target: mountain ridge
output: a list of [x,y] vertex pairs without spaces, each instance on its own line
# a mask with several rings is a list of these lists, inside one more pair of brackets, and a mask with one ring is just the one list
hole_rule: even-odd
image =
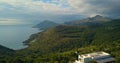
[[38,29],[43,30],[54,27],[58,25],[59,25],[59,24],[52,21],[46,20],[42,22],[41,22],[38,24],[32,27],[36,28],[40,28]]
[[107,18],[99,15],[95,15],[97,16],[85,18],[81,20],[75,21],[65,22],[64,24],[68,25],[77,26],[87,26],[96,25],[100,25],[105,22],[111,21],[113,19]]

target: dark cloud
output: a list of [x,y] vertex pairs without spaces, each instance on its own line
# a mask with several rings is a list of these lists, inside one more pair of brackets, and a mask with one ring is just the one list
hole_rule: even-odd
[[93,1],[88,1],[92,6],[96,6],[95,7],[93,10],[93,12],[95,8],[96,9],[98,10],[96,12],[100,14],[103,14],[107,16],[114,17],[119,17],[120,15],[120,3],[119,5],[120,0],[91,0]]
[[[44,20],[49,20],[62,23],[63,22],[65,21],[78,20],[88,16],[100,14],[101,15],[114,18],[120,18],[120,3],[119,5],[120,0],[67,0],[65,1],[66,0],[57,1],[57,5],[55,2],[55,4],[50,2],[47,2],[47,3],[42,0],[39,0],[39,2],[37,2],[38,0],[34,2],[34,0],[25,0],[25,2],[20,0],[16,4],[16,0],[8,0],[10,1],[5,0],[1,0],[0,3],[0,19],[7,19],[5,18],[10,19],[8,18],[13,19],[18,19],[29,22],[33,23],[37,23]],[[66,3],[61,2],[63,1]],[[54,0],[49,0],[52,1]]]

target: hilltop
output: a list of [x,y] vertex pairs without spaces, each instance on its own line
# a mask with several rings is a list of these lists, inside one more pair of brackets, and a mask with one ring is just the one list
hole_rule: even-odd
[[103,25],[101,24],[107,22],[112,21],[112,19],[98,15],[97,15],[93,17],[84,18],[86,19],[79,20],[67,22],[63,23],[67,25],[78,26],[98,26]]
[[60,24],[47,20],[46,20],[42,22],[41,22],[38,24],[32,27],[36,28],[40,28],[38,29],[43,30],[54,27]]

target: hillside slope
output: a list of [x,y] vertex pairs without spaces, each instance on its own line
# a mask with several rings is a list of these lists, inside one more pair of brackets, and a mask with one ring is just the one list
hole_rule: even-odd
[[77,55],[75,54],[76,50],[79,54],[89,53],[93,52],[104,51],[111,54],[116,59],[116,63],[120,63],[120,19],[117,19],[115,20],[102,23],[102,26],[97,27],[89,26],[80,26],[60,25],[53,28],[47,29],[45,31],[31,35],[31,37],[24,43],[27,45],[29,45],[30,46],[26,48],[21,50],[16,50],[16,53],[14,53],[14,51],[10,49],[6,48],[2,46],[0,46],[0,63],[68,63],[72,62],[77,59]]
[[103,45],[108,43],[112,43],[111,42],[119,40],[120,39],[119,35],[120,37],[120,31],[119,33],[120,29],[119,31],[120,27],[120,21],[112,21],[110,22],[104,23],[104,25],[100,27],[85,27],[73,26],[69,26],[63,25],[55,27],[56,28],[49,29],[41,33],[36,34],[36,37],[34,39],[32,38],[33,40],[29,42],[29,48],[28,46],[27,50],[31,50],[43,53],[48,52],[46,53],[53,52],[57,52],[55,51],[59,52],[58,51],[60,52],[70,50],[72,49],[81,47],[90,45],[91,44],[100,45],[98,44],[103,44]]
[[109,22],[105,22],[102,26],[98,27],[96,27],[72,26],[61,25],[44,31],[33,35],[29,38],[27,43],[29,46],[28,48],[16,51],[16,54],[11,57],[7,58],[9,61],[5,59],[6,63],[68,63],[74,61],[77,57],[77,55],[73,52],[78,51],[79,53],[79,54],[95,52],[102,51],[104,51],[111,54],[116,59],[116,63],[120,63],[120,29],[120,19],[116,20],[114,20]]
[[43,30],[51,28],[56,26],[60,24],[47,20],[46,20],[42,22],[41,22],[33,27],[36,28],[40,28],[38,29]]
[[101,26],[103,23],[111,21],[111,19],[109,18],[98,15],[95,15],[97,16],[87,18],[80,20],[75,21],[65,22],[64,24],[68,25],[77,26]]
[[0,45],[0,57],[7,56],[5,55],[10,55],[14,53],[14,50],[4,47],[5,46]]

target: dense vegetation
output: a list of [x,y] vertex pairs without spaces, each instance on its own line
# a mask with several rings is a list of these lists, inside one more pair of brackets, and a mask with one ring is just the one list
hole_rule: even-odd
[[14,52],[13,50],[0,45],[0,57],[5,56],[3,55],[8,55]]
[[7,56],[11,56],[16,52],[14,50],[7,48],[1,45],[0,46],[0,63],[4,62],[3,59],[4,58]]
[[68,63],[74,61],[77,57],[77,55],[75,53],[76,51],[80,53],[78,54],[82,54],[92,52],[104,51],[110,53],[116,59],[116,63],[120,63],[120,36],[120,20],[118,19],[119,20],[115,20],[108,22],[103,23],[101,26],[95,26],[97,27],[91,26],[75,26],[61,25],[54,28],[48,29],[40,33],[35,34],[27,41],[26,41],[29,46],[28,48],[16,51],[16,53],[11,57],[10,55],[3,58],[1,58],[1,63]]

